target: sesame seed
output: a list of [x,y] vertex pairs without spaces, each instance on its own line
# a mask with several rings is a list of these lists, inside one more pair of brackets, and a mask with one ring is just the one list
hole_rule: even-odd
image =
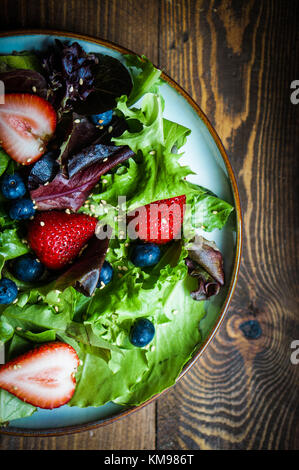
[[150,155],[154,155],[157,153],[155,152],[157,151],[153,150],[149,152]]
[[30,163],[32,160],[32,158],[28,158],[30,159],[27,159],[27,163]]
[[179,310],[174,310],[173,313],[173,315],[177,315],[178,311]]
[[13,304],[17,303],[18,301],[17,297],[13,302]]
[[73,86],[70,86],[69,91],[72,92],[73,92],[74,89]]
[[204,225],[203,225],[201,225],[201,229],[203,229],[204,231],[205,227]]
[[125,247],[129,247],[129,243],[127,241],[125,244]]
[[46,186],[49,184],[49,181],[48,181],[43,185]]
[[104,158],[103,162],[105,162],[109,159],[108,158],[109,157]]
[[125,266],[123,266],[122,269],[124,271],[128,271],[128,268]]
[[82,367],[83,363],[83,362],[80,358],[79,362],[79,366],[80,364]]
[[214,214],[218,214],[218,211],[217,210],[213,210],[212,213]]
[[22,331],[22,328],[18,326],[17,328],[16,326],[16,330],[21,331]]
[[109,182],[105,179],[104,179],[101,181],[105,184]]
[[113,126],[109,126],[108,129],[108,133],[111,133],[113,129]]
[[83,80],[81,77],[79,80],[79,84],[82,85],[83,85]]
[[66,208],[68,209],[65,209],[65,213],[68,214],[72,213],[71,212],[70,209]]
[[36,262],[40,263],[40,260],[36,258]]
[[76,119],[75,118],[74,123],[79,123],[82,121],[80,119]]
[[18,390],[18,387],[17,386],[13,386],[14,391],[15,390]]
[[122,270],[122,266],[118,266],[116,267],[120,270]]
[[104,200],[101,200],[101,203],[104,205],[108,203]]
[[54,306],[54,309],[57,313],[59,311],[59,307],[58,306]]
[[41,146],[40,148],[39,148],[40,153],[41,152],[45,149]]
[[32,86],[32,91],[35,93],[37,90],[38,89],[34,86]]
[[45,226],[45,222],[41,221],[40,224],[41,226]]

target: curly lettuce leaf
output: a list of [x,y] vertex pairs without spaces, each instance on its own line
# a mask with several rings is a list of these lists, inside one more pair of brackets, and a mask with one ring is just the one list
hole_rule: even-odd
[[128,105],[130,106],[134,104],[142,97],[149,92],[156,92],[158,88],[163,82],[161,78],[161,71],[154,67],[152,63],[143,55],[140,57],[136,55],[128,54],[124,56],[126,60],[126,64],[130,71],[133,82],[133,87],[129,96],[128,101]]
[[[121,195],[126,197],[126,211],[130,212],[142,206],[161,200],[185,194],[189,208],[185,212],[184,226],[191,239],[194,235],[194,230],[198,228],[208,231],[223,228],[233,208],[230,204],[213,195],[206,189],[189,182],[186,178],[193,173],[189,167],[180,165],[181,153],[177,153],[185,143],[190,130],[183,126],[163,118],[163,102],[160,94],[147,93],[144,97],[140,108],[129,108],[126,96],[121,97],[118,101],[117,109],[127,121],[128,128],[120,137],[112,139],[116,145],[125,145],[131,148],[136,157],[120,167],[114,172],[106,173],[105,181],[101,183],[98,190],[94,190],[89,199],[94,215],[105,219],[108,224],[116,215],[116,209]],[[89,206],[81,208],[83,212],[90,213]],[[107,216],[107,207],[110,211]],[[104,208],[102,201],[106,204]]]

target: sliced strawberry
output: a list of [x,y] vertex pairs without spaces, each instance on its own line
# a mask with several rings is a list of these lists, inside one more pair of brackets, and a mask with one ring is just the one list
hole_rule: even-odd
[[37,160],[46,150],[46,146],[48,141],[55,131],[56,125],[56,113],[50,103],[42,98],[35,95],[27,94],[5,94],[5,104],[0,104],[0,142],[5,151],[17,162],[26,165],[30,164]]
[[75,350],[70,345],[60,342],[53,342],[41,346],[28,352],[5,364],[0,367],[0,388],[1,388],[11,393],[20,399],[37,407],[49,409],[56,408],[65,404],[70,400],[74,393],[76,384],[75,373],[79,364],[79,359]]
[[44,212],[39,212],[30,223],[28,229],[28,240],[31,247],[41,262],[50,269],[59,269],[63,267],[74,260],[84,246],[94,233],[97,222],[97,218],[82,214],[69,214],[59,211],[48,211]]
[[[183,221],[184,213],[184,209],[186,202],[186,195],[176,197],[157,201],[137,209],[129,214],[128,215],[128,223],[134,220],[132,228],[141,240],[154,243],[161,244],[167,243],[177,237],[180,233]],[[130,233],[130,224],[128,230]]]

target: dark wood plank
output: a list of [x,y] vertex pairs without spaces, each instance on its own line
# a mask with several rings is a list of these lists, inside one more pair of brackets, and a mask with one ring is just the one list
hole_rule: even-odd
[[[237,175],[243,208],[244,224],[244,240],[243,259],[238,286],[225,322],[206,352],[189,374],[158,402],[158,449],[298,449],[298,401],[299,367],[290,363],[291,341],[299,338],[298,311],[298,266],[297,262],[298,194],[295,175],[298,168],[298,108],[290,103],[290,82],[299,77],[298,62],[298,1],[258,1],[189,1],[173,2],[164,0],[161,4],[161,23],[168,27],[161,28],[159,65],[189,91],[209,117],[223,141]],[[240,323],[250,319],[259,321],[263,335],[258,339],[248,340],[240,331]]]
[[[22,28],[31,29],[29,28],[63,30],[95,36],[115,42],[138,53],[147,55],[155,64],[158,60],[158,21],[159,7],[158,3],[147,0],[141,2],[129,0],[48,0],[3,0],[1,4],[0,31]],[[133,414],[128,418],[96,430],[66,436],[42,438],[23,438],[4,436],[0,436],[0,449],[125,449],[155,449],[155,403]]]

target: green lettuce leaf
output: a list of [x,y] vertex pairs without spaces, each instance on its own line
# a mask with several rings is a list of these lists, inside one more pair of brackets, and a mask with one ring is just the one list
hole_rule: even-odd
[[13,395],[8,392],[4,390],[0,389],[0,425],[5,424],[15,419],[24,418],[32,415],[36,411],[35,407],[29,404],[22,401]]
[[154,67],[152,63],[144,56],[139,57],[135,55],[128,54],[124,56],[126,60],[126,64],[130,71],[133,82],[133,87],[129,96],[128,101],[129,107],[135,103],[148,92],[157,92],[159,87],[164,81],[160,78],[161,74],[161,71]]
[[6,54],[0,55],[0,71],[5,71],[13,69],[19,69],[34,70],[40,72],[41,70],[41,65],[39,60],[37,56],[32,52],[24,51],[24,52],[5,55]]
[[21,239],[18,234],[17,229],[7,229],[0,233],[0,274],[5,262],[12,259],[16,258],[25,254],[29,251],[28,246]]
[[7,167],[11,159],[10,158],[8,154],[1,148],[0,149],[0,176],[3,174]]

